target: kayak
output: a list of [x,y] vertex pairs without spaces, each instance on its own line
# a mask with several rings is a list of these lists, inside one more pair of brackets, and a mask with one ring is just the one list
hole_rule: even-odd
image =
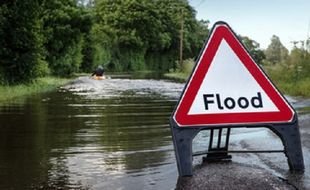
[[105,76],[93,76],[92,78],[95,80],[103,80],[108,78]]

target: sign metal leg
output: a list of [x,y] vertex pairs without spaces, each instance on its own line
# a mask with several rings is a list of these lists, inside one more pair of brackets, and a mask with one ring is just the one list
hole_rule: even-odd
[[193,158],[192,153],[192,143],[193,139],[199,131],[198,129],[182,129],[174,127],[172,127],[172,134],[174,145],[177,162],[179,174],[181,176],[192,176],[192,162]]
[[299,131],[298,122],[297,119],[294,123],[290,124],[273,125],[270,129],[278,135],[281,139],[284,146],[285,154],[288,160],[288,162],[290,170],[295,171],[304,171],[304,163],[301,145],[300,135]]

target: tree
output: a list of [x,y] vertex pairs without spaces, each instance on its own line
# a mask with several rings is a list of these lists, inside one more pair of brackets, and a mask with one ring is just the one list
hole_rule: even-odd
[[0,82],[3,83],[13,84],[20,83],[29,82],[37,77],[46,73],[48,69],[45,60],[44,62],[43,45],[43,40],[40,17],[41,3],[37,0],[28,1],[16,0],[6,1],[2,1],[0,5],[0,72]]
[[108,40],[111,47],[109,53],[111,56],[111,60],[106,62],[113,64],[114,69],[126,70],[140,70],[144,68],[144,56],[147,50],[152,49],[161,49],[165,47],[167,42],[165,33],[162,32],[163,30],[161,21],[159,20],[159,16],[154,5],[153,1],[145,0],[118,0],[114,1],[108,0],[102,0],[96,5],[98,18],[98,26],[100,31],[106,34],[107,39],[101,39],[104,40]]
[[246,36],[240,36],[239,34],[239,37],[245,46],[247,50],[248,50],[250,54],[253,58],[258,64],[262,64],[263,59],[265,59],[266,58],[264,53],[260,48],[260,44]]
[[[80,70],[89,71],[96,65],[105,64],[108,69],[115,71],[133,71],[145,69],[167,71],[176,67],[176,62],[179,58],[179,52],[183,53],[184,59],[197,57],[199,52],[208,33],[208,22],[195,20],[195,11],[186,0],[33,0],[29,1],[15,0],[2,0],[0,4],[0,83],[13,83],[28,82],[47,73],[64,76],[69,75]],[[181,41],[184,46],[180,48]]]
[[64,76],[69,75],[75,72],[79,71],[83,57],[82,53],[83,41],[83,35],[89,32],[92,24],[91,17],[88,13],[83,6],[78,6],[76,0],[69,0],[65,1],[61,0],[46,0],[43,6],[43,10],[41,14],[43,22],[43,26],[45,39],[46,59],[52,72],[51,74]]
[[[198,21],[195,17],[197,12],[189,5],[187,1],[173,0],[156,0],[156,6],[160,14],[162,23],[165,28],[165,32],[167,33],[170,40],[169,46],[164,50],[174,56],[173,61],[179,59],[178,56],[180,49],[180,32],[183,32],[183,38],[182,40],[183,44],[182,51],[185,59],[190,58],[194,58],[198,57],[200,51],[209,32],[208,27],[209,22],[202,20]],[[184,23],[182,28],[181,23]]]
[[[294,79],[297,80],[300,78],[304,77],[308,77],[309,79],[310,67],[310,52],[307,51],[307,45],[303,42],[305,41],[298,41],[300,42],[296,42],[294,47],[291,51],[289,57],[289,61],[290,67],[294,69]],[[300,47],[295,46],[299,43],[301,44]]]
[[181,20],[184,26],[183,29],[184,58],[189,58],[197,55],[203,43],[203,38],[208,34],[202,35],[201,30],[208,31],[204,22],[198,22],[195,18],[195,12],[193,8],[189,6],[188,1],[172,0],[100,0],[95,4],[98,20],[96,30],[100,31],[97,35],[108,37],[100,41],[109,41],[109,48],[101,46],[111,60],[104,60],[110,65],[112,69],[129,70],[140,70],[145,68],[152,69],[168,70],[174,66],[174,62],[178,59],[180,39]]
[[288,59],[288,52],[287,48],[284,47],[281,42],[278,36],[274,35],[273,35],[271,39],[271,43],[270,44],[265,51],[266,59],[268,62],[274,65],[278,63],[282,63]]

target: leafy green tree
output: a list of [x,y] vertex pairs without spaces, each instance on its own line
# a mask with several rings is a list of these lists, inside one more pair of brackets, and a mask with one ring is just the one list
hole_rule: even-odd
[[242,43],[243,43],[249,52],[250,54],[253,58],[258,64],[262,64],[262,62],[266,57],[264,53],[260,48],[260,44],[246,36],[239,36],[239,38],[241,38]]
[[295,45],[293,49],[291,51],[289,57],[289,61],[288,63],[290,68],[294,70],[294,79],[297,80],[300,78],[310,77],[309,75],[310,71],[310,52],[307,51],[307,45],[302,41],[295,43],[301,43],[301,45],[302,46],[298,47]]
[[[147,69],[153,69],[167,71],[172,68],[176,68],[176,62],[179,58],[180,42],[184,42],[182,51],[185,59],[197,56],[208,33],[208,22],[195,20],[195,11],[186,0],[33,0],[29,1],[13,0],[5,0],[0,3],[0,83],[11,83],[28,82],[47,73],[64,76],[80,70],[90,72],[96,65],[103,64],[109,69],[116,71],[131,71]],[[179,38],[182,32],[183,37]]]
[[156,6],[160,16],[160,20],[162,21],[164,28],[165,33],[166,31],[169,46],[166,47],[161,53],[167,52],[172,58],[173,65],[169,65],[168,69],[172,67],[176,68],[175,60],[179,60],[180,44],[180,32],[183,32],[183,53],[184,59],[192,58],[196,58],[199,54],[200,51],[209,32],[208,27],[209,22],[204,20],[198,21],[195,18],[196,13],[194,9],[189,5],[187,1],[173,0],[156,0]]
[[85,72],[91,72],[94,68],[94,58],[95,48],[93,44],[94,44],[93,40],[91,35],[87,34],[89,35],[84,35],[83,40],[82,52],[81,52],[83,56],[82,59],[81,65],[79,70]]
[[43,40],[40,16],[41,6],[41,2],[38,0],[27,1],[17,0],[9,0],[5,1],[1,1],[0,6],[0,75],[1,83],[13,84],[29,82],[39,76],[43,75],[48,71],[46,62],[44,61],[43,46]]
[[109,41],[111,46],[109,54],[111,55],[111,60],[107,62],[113,64],[114,69],[129,70],[140,70],[144,68],[144,55],[148,49],[154,49],[163,47],[166,41],[164,40],[165,36],[162,31],[162,26],[157,13],[153,2],[148,0],[101,0],[96,6],[97,9],[100,31],[102,31],[108,39],[101,39],[104,41]]
[[82,53],[83,43],[83,34],[89,32],[91,25],[91,17],[88,13],[83,6],[78,6],[76,0],[45,0],[42,14],[44,34],[46,42],[45,43],[46,55],[46,59],[53,74],[62,76],[69,75],[75,72],[79,71],[83,57]]
[[[180,39],[181,21],[183,25],[183,30],[184,58],[192,57],[198,54],[204,39],[207,34],[207,28],[204,22],[198,22],[195,18],[195,12],[193,8],[189,6],[188,1],[172,0],[100,0],[95,4],[98,20],[96,27],[96,35],[108,38],[107,39],[101,38],[104,43],[97,43],[110,59],[104,61],[111,69],[122,70],[139,70],[147,68],[152,69],[168,70],[176,65],[173,63],[178,59]],[[95,56],[100,58],[98,51]],[[201,31],[205,32],[203,36]]]
[[285,62],[288,58],[288,51],[286,47],[282,45],[282,44],[279,37],[275,35],[273,35],[271,39],[271,43],[270,44],[265,51],[266,59],[267,61],[273,65],[278,64],[276,63],[281,63]]

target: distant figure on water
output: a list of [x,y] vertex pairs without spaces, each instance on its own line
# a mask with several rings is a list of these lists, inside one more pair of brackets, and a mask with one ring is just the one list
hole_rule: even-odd
[[91,76],[96,76],[100,77],[103,76],[104,72],[104,69],[100,64],[94,71]]
[[94,71],[91,76],[94,78],[92,79],[98,80],[102,80],[107,78],[104,76],[104,70],[103,66],[99,65]]

